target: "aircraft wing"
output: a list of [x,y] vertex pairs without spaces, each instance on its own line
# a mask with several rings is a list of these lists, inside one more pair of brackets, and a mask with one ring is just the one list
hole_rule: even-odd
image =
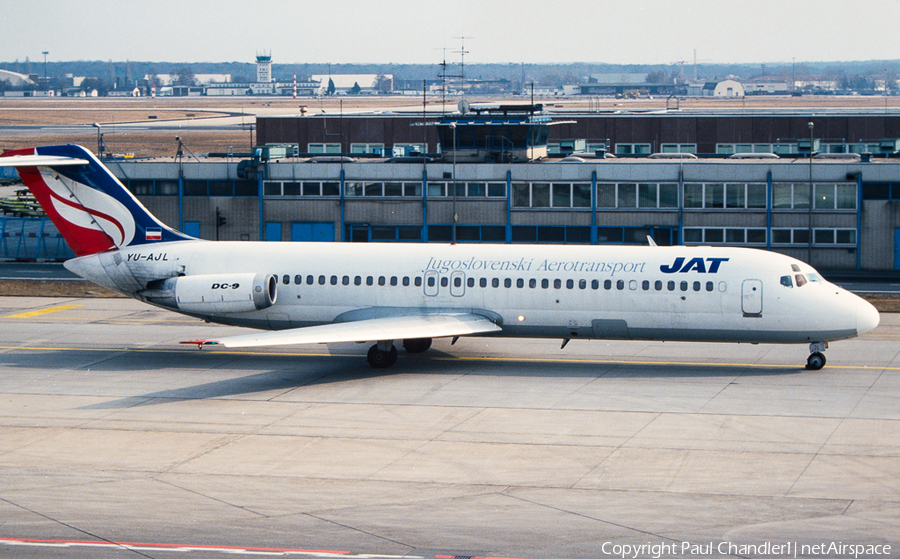
[[357,342],[459,336],[500,331],[501,327],[483,316],[469,313],[457,314],[426,314],[379,318],[306,327],[275,331],[266,331],[250,334],[214,339],[186,341],[180,343],[204,345],[222,345],[226,347],[244,347],[347,342]]

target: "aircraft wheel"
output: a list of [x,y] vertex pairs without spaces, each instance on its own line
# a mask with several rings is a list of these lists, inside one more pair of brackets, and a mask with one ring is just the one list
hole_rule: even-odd
[[421,353],[429,349],[432,344],[432,338],[420,338],[418,339],[409,339],[403,340],[403,347],[408,353],[413,354]]
[[819,370],[823,368],[826,362],[826,359],[823,353],[819,352],[815,352],[810,354],[808,358],[806,368],[810,370]]
[[367,356],[368,363],[374,368],[386,368],[396,363],[398,354],[396,347],[392,345],[390,351],[383,351],[378,349],[378,345],[376,344],[369,349]]

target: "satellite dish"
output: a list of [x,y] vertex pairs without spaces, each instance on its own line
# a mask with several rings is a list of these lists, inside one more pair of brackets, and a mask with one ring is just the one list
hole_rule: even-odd
[[464,115],[468,113],[470,108],[470,104],[468,101],[464,100],[460,100],[458,104],[458,109],[459,113]]

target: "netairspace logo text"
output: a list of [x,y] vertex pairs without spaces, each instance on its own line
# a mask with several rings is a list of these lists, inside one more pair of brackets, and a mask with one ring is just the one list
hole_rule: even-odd
[[712,542],[700,544],[688,542],[666,543],[622,544],[604,542],[601,547],[601,555],[626,559],[636,559],[640,557],[650,557],[654,559],[679,556],[689,557],[730,555],[749,556],[789,557],[790,558],[823,556],[852,558],[886,556],[891,555],[892,545],[847,543],[835,542],[806,543],[792,542],[752,544],[738,544],[731,542]]

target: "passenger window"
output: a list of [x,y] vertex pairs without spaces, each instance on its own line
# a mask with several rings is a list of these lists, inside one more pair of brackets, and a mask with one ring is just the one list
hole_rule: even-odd
[[668,291],[675,291],[676,285],[675,281],[668,281],[667,286]]
[[529,280],[529,288],[534,289],[537,287],[537,280],[533,278]]
[[524,288],[524,280],[523,278],[519,278],[516,280],[516,284],[517,288]]
[[456,287],[458,288],[462,286],[462,278],[460,277],[455,277],[454,280],[454,287]]
[[694,281],[693,284],[693,289],[695,292],[699,292],[701,289],[701,282],[699,281]]
[[314,281],[314,276],[308,274],[306,282],[309,285],[313,285]]
[[362,284],[362,280],[361,276],[355,276],[354,281],[354,285],[359,286]]
[[326,283],[326,276],[322,275],[320,275],[318,279],[318,284],[321,285],[325,285]]
[[573,289],[574,287],[574,280],[570,279],[569,278],[566,282],[566,288],[569,289]]
[[509,288],[512,286],[512,282],[511,278],[505,278],[504,281],[504,286],[505,288]]
[[796,276],[795,274],[795,279],[797,286],[797,287],[801,287],[807,283],[806,277],[801,274],[797,274]]
[[428,288],[429,287],[433,287],[436,285],[436,281],[435,277],[431,276],[430,275],[427,279]]
[[555,289],[561,289],[562,285],[562,283],[560,279],[555,279],[553,285]]
[[448,278],[446,277],[441,277],[440,283],[441,287],[447,287],[449,283]]
[[374,277],[372,276],[367,276],[366,281],[366,285],[368,286],[372,286],[374,283]]
[[654,286],[656,291],[661,291],[663,288],[663,282],[660,280],[656,280]]
[[303,279],[301,275],[295,275],[294,278],[294,283],[298,285],[300,285],[303,283]]
[[480,278],[479,282],[479,286],[482,288],[486,288],[487,286],[487,278]]
[[415,277],[414,283],[416,287],[421,287],[422,285],[422,277]]
[[714,282],[710,281],[707,281],[706,286],[706,290],[707,292],[711,292],[714,291]]
[[350,280],[349,276],[343,276],[342,280],[342,284],[346,286],[350,284]]
[[499,278],[492,278],[491,284],[493,288],[499,288],[500,284]]
[[331,285],[337,285],[338,283],[338,278],[336,275],[332,275],[330,281]]
[[625,288],[625,284],[624,280],[620,280],[622,279],[618,280],[617,281],[616,286],[618,290],[622,290]]
[[288,275],[284,275],[282,279],[284,285],[289,285],[290,283],[290,276]]
[[650,284],[649,280],[643,280],[642,285],[642,289],[646,291],[650,289]]
[[611,280],[608,280],[608,279],[604,281],[604,288],[605,290],[609,290],[612,288],[612,284]]
[[721,282],[719,282],[718,287],[719,292],[723,292],[722,293],[726,292],[727,288],[727,283],[723,281]]
[[786,287],[792,288],[793,284],[790,276],[788,275],[784,275],[786,276],[781,276],[780,280],[780,284]]
[[541,282],[541,287],[544,289],[548,289],[549,287],[549,280],[547,279],[542,279]]
[[635,280],[630,280],[629,283],[629,289],[632,290],[636,290],[638,286],[637,281]]
[[470,278],[467,279],[467,286],[470,288],[474,288],[475,286],[475,279],[470,277]]
[[379,276],[378,280],[378,284],[379,286],[383,286],[386,284],[386,280],[384,276]]
[[598,290],[600,285],[598,279],[597,281],[596,279],[591,281],[591,288],[594,290]]
[[580,280],[579,281],[579,289],[583,290],[587,288],[587,284],[586,280],[582,279]]
[[390,279],[390,285],[393,286],[397,286],[398,284],[398,279],[396,276],[392,276]]
[[687,291],[689,286],[688,282],[686,281],[682,281],[680,285],[681,292],[682,291]]
[[410,281],[408,276],[407,278],[406,276],[402,278],[402,285],[405,287],[410,285]]

